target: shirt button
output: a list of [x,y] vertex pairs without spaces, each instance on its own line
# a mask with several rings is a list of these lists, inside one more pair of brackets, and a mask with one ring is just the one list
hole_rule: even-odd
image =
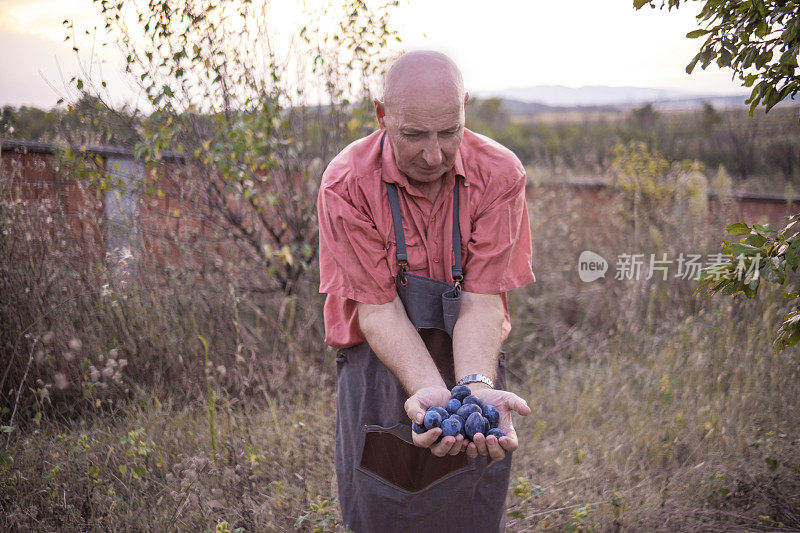
[[439,263],[439,258],[435,258],[432,260],[436,263]]

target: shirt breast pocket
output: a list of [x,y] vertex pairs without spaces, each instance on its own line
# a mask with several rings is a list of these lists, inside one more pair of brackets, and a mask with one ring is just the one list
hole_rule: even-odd
[[[406,242],[406,250],[408,266],[407,271],[412,273],[426,275],[428,270],[428,261],[424,245],[420,242]],[[389,256],[392,267],[392,271],[396,276],[397,270],[397,266],[396,244],[393,238],[388,244],[387,253]]]

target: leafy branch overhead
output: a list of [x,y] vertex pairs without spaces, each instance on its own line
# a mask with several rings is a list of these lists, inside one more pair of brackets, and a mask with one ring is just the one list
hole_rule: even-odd
[[[766,112],[783,100],[794,97],[800,89],[800,78],[797,73],[800,44],[800,2],[788,1],[745,0],[707,0],[697,17],[700,28],[688,33],[689,38],[705,38],[700,50],[685,68],[690,74],[698,63],[705,70],[713,61],[720,67],[731,69],[752,92],[746,102],[750,105],[750,115],[759,104],[764,105]],[[660,8],[677,8],[689,0],[661,0]],[[639,9],[646,5],[656,8],[656,0],[634,0],[634,8]]]
[[[687,33],[688,38],[706,38],[700,50],[687,66],[686,71],[691,74],[698,62],[704,70],[714,61],[722,68],[730,68],[752,92],[746,103],[750,103],[750,117],[759,104],[764,105],[766,112],[783,100],[794,97],[800,89],[800,77],[797,72],[800,49],[800,3],[794,1],[736,0],[706,0],[697,18],[702,27]],[[790,234],[800,218],[800,213],[788,217],[788,225],[780,232],[769,226],[739,222],[726,227],[730,235],[747,235],[737,243],[722,241],[722,253],[727,259],[702,271],[700,284],[695,294],[705,289],[710,295],[719,292],[730,295],[744,294],[750,298],[755,296],[762,279],[777,284],[796,283],[800,249],[800,238],[797,232]],[[776,352],[797,344],[800,339],[800,303],[794,303],[793,309],[784,318],[772,345]],[[690,0],[661,0],[660,8],[674,9]],[[646,5],[656,9],[656,0],[633,0],[634,8],[639,9]],[[783,293],[783,297],[798,302],[800,291]]]

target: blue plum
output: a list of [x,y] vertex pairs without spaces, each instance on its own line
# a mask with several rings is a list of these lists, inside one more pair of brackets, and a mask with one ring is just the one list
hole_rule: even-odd
[[417,422],[412,422],[412,431],[419,434],[426,432],[427,430],[424,426],[416,423]]
[[483,418],[484,426],[482,433],[484,434],[484,436],[488,434],[488,432],[491,428],[491,426],[489,420],[485,417],[481,417]]
[[457,414],[453,414],[448,418],[453,418],[458,419],[462,426],[464,425],[466,421],[465,418],[456,413]]
[[481,408],[474,404],[465,404],[467,405],[462,405],[462,407],[458,409],[457,414],[461,417],[466,421],[471,414],[478,412],[481,413]]
[[430,429],[441,426],[442,418],[441,414],[434,410],[430,409],[426,413],[424,419],[424,424],[425,428]]
[[488,431],[488,432],[487,436],[492,435],[490,436],[494,436],[498,439],[503,436],[505,436],[504,432],[498,428],[493,428]]
[[456,385],[451,391],[451,397],[457,399],[461,401],[468,396],[471,395],[471,391],[469,387],[465,385]]
[[483,402],[478,398],[473,395],[470,395],[465,398],[462,402],[463,405],[472,404],[474,404],[481,408],[483,408]]
[[459,418],[452,418],[452,417],[443,421],[441,426],[442,428],[442,436],[454,436],[454,437],[460,433],[462,428],[462,425]]
[[461,406],[461,402],[457,398],[452,398],[447,402],[445,406],[445,410],[451,415],[456,413]]
[[461,428],[460,433],[466,437],[465,430],[464,432],[465,419],[457,414],[453,414],[448,418],[458,420],[459,423]]
[[489,421],[492,428],[496,428],[499,423],[499,413],[498,409],[494,406],[490,404],[485,404],[483,407],[483,414]]
[[428,408],[428,412],[432,410],[437,412],[441,416],[442,420],[447,419],[450,415],[452,413],[450,413],[442,407],[440,406],[432,406]]
[[467,419],[465,426],[466,434],[469,439],[473,441],[475,434],[479,433],[483,433],[484,429],[484,418],[481,413],[476,411],[471,414]]

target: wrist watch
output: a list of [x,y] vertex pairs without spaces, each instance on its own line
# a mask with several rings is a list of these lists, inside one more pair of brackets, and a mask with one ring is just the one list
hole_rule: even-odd
[[473,373],[475,374],[470,374],[462,378],[458,381],[457,385],[466,385],[472,383],[483,383],[487,385],[492,388],[494,388],[494,385],[491,379],[484,375],[477,373]]

